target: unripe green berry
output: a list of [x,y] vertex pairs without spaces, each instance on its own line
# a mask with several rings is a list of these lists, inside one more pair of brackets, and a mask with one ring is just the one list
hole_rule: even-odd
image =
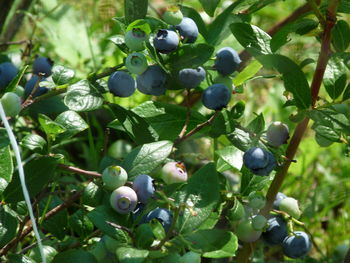
[[188,177],[187,174],[186,169],[183,163],[179,162],[168,162],[168,163],[164,165],[161,171],[161,176],[163,180],[166,184],[170,184],[177,183],[186,182]]
[[287,213],[294,218],[299,219],[300,215],[301,217],[301,212],[299,208],[298,202],[296,199],[289,197],[287,197],[280,202],[279,207],[280,210]]
[[233,221],[237,221],[241,219],[245,216],[245,210],[243,206],[240,201],[236,200],[234,205],[228,212],[228,218]]
[[165,22],[171,25],[176,25],[180,24],[183,18],[183,15],[179,8],[176,6],[169,6],[166,11],[163,15],[163,17],[162,17]]
[[5,112],[6,116],[10,117],[14,117],[18,115],[21,110],[21,100],[19,96],[15,93],[11,92],[7,92],[2,96],[1,101],[3,107]]
[[131,51],[141,51],[145,49],[144,42],[148,39],[148,35],[143,31],[141,29],[135,28],[133,29],[128,31],[125,35],[125,43]]
[[267,224],[267,220],[264,216],[260,215],[257,215],[252,218],[252,225],[253,229],[259,231],[263,229],[266,225]]
[[248,197],[249,205],[251,208],[256,209],[260,209],[264,207],[266,203],[266,199],[265,198],[262,194],[263,193],[251,192]]
[[21,86],[17,85],[14,91],[14,93],[16,93],[19,97],[23,97],[25,92],[24,88]]
[[129,72],[132,73],[140,75],[141,74],[148,68],[147,60],[145,56],[141,53],[131,53],[133,54],[129,54],[127,58],[126,57],[125,65]]
[[105,168],[102,174],[102,179],[104,183],[104,187],[109,190],[113,190],[121,186],[125,185],[126,182],[128,177],[126,172],[122,167],[118,166],[110,166],[106,168]]
[[239,240],[243,241],[244,242],[253,242],[260,238],[262,232],[254,230],[254,229],[250,220],[242,220],[238,225],[235,232]]

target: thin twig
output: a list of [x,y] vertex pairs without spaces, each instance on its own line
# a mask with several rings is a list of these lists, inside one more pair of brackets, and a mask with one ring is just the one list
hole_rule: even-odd
[[58,168],[74,173],[79,174],[90,177],[99,178],[102,176],[100,173],[93,171],[89,171],[78,168],[75,167],[62,164],[58,164]]
[[12,41],[1,43],[0,42],[0,47],[3,46],[17,45],[26,44],[30,42],[30,40],[21,40],[17,41]]
[[187,93],[185,97],[186,105],[186,110],[187,108],[186,115],[186,119],[183,127],[178,137],[181,138],[184,136],[187,130],[188,125],[190,120],[191,113],[190,100],[191,93],[190,89],[186,89]]

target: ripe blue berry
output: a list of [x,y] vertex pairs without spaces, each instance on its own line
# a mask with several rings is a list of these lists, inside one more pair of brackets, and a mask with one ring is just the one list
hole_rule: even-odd
[[[25,90],[25,97],[28,97],[32,92],[36,84],[39,80],[40,77],[36,75],[33,75],[31,79],[26,83],[24,88]],[[40,96],[48,92],[48,89],[45,87],[41,87],[39,84],[36,90],[33,95],[33,98]],[[45,79],[43,79],[40,81],[45,81]]]
[[35,59],[33,63],[33,74],[40,75],[38,74],[43,74],[43,76],[47,77],[51,75],[52,74],[52,70],[53,62],[51,59],[45,57],[41,57],[41,56]]
[[155,190],[153,183],[153,178],[148,175],[143,174],[136,177],[133,183],[133,188],[137,195],[140,202],[146,204],[149,200],[154,194]]
[[176,32],[169,30],[164,29],[160,29],[155,37],[154,36],[153,43],[155,48],[158,52],[166,54],[171,52],[177,49],[179,42],[179,38]]
[[129,73],[122,71],[116,71],[109,77],[108,82],[108,88],[110,92],[116,96],[121,97],[128,97],[132,95],[135,92],[136,86],[135,80],[133,78]]
[[18,69],[10,62],[5,62],[0,64],[0,90],[5,89],[16,76],[18,72]]
[[167,8],[167,9],[164,13],[162,17],[165,22],[171,25],[177,25],[182,22],[183,16],[183,15],[179,8],[176,6],[171,6]]
[[241,59],[236,51],[229,47],[224,47],[217,52],[216,57],[215,63],[215,67],[218,72],[224,76],[232,74],[233,72],[237,70],[240,63],[241,63]]
[[268,219],[267,224],[268,226],[266,230],[262,235],[264,239],[268,244],[273,245],[281,244],[285,238],[288,234],[287,228],[287,224],[282,217],[276,216],[275,216]]
[[137,77],[137,89],[144,94],[157,96],[165,94],[166,89],[165,85],[166,81],[166,74],[162,68],[160,66],[156,65],[151,65],[153,66],[149,66],[147,70],[143,73]]
[[102,178],[104,185],[105,188],[109,190],[113,190],[124,185],[126,182],[128,177],[126,172],[122,167],[118,166],[110,166],[106,168],[105,168],[102,174]]
[[143,221],[146,223],[150,222],[152,219],[156,219],[161,223],[167,233],[171,225],[173,217],[172,213],[168,210],[163,208],[156,208],[147,214]]
[[289,138],[289,131],[288,126],[280,122],[274,122],[268,127],[267,131],[266,136],[268,142],[271,146],[278,147],[283,144],[287,143],[287,141]]
[[284,254],[289,257],[292,258],[298,258],[306,256],[309,252],[311,248],[312,245],[309,237],[305,232],[299,231],[295,231],[292,236],[289,236],[284,239],[282,245]]
[[178,30],[182,40],[186,43],[194,43],[196,40],[198,36],[198,28],[196,24],[192,19],[187,17],[183,17],[181,23],[175,26],[177,30]]
[[276,166],[276,161],[274,156],[269,152],[264,149],[257,147],[253,147],[244,153],[243,158],[243,162],[246,167],[253,173],[257,175],[263,176],[267,176]]
[[219,110],[225,107],[226,107],[230,100],[231,96],[231,94],[229,90],[225,85],[221,84],[214,84],[210,86],[203,92],[202,101],[203,105],[209,109],[215,110]]
[[125,43],[130,50],[133,51],[141,51],[145,49],[144,42],[148,40],[148,36],[143,30],[136,28],[133,29],[128,31],[125,36]]
[[163,180],[166,184],[178,183],[182,182],[186,182],[188,177],[187,174],[186,169],[183,163],[177,162],[169,162],[163,166],[161,172],[161,176]]
[[19,96],[15,93],[11,92],[6,92],[1,98],[1,102],[5,112],[6,116],[11,117],[15,117],[21,110],[21,100]]
[[194,69],[190,68],[186,68],[179,71],[179,80],[182,85],[186,88],[190,89],[192,88],[196,88],[205,78],[206,74],[205,70],[201,67],[199,67]]
[[126,57],[125,65],[129,72],[140,75],[141,74],[146,70],[148,66],[146,57],[141,53],[131,53],[133,54],[129,54],[127,58]]
[[284,194],[280,192],[278,192],[275,199],[273,204],[273,208],[279,210],[279,206],[280,204],[283,199],[287,198],[288,197]]
[[136,206],[138,201],[137,196],[135,192],[132,188],[125,186],[121,186],[113,191],[110,197],[110,204],[112,208],[116,211],[121,214],[126,214],[134,210]]

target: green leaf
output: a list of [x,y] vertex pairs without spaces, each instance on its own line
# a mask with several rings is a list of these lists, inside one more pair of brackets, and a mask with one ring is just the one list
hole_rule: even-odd
[[103,232],[103,233],[108,235],[116,240],[121,244],[127,244],[129,241],[129,237],[125,231],[115,227],[113,224],[118,225],[126,223],[127,218],[123,215],[119,214],[111,208],[106,206],[98,206],[93,210],[88,213],[87,216],[97,228]]
[[264,131],[265,127],[265,121],[263,116],[262,113],[258,115],[257,115],[255,119],[254,119],[248,124],[247,129],[253,133],[258,134],[262,133]]
[[82,131],[83,131],[89,127],[88,125],[80,115],[74,111],[68,111],[61,113],[55,120],[55,122],[61,125],[65,130],[61,135],[60,133],[60,138],[70,138]]
[[333,45],[336,50],[341,52],[346,50],[350,43],[350,28],[348,24],[345,20],[338,20],[336,24],[332,29],[332,43]]
[[21,142],[21,146],[22,146],[29,149],[33,151],[37,151],[36,150],[40,151],[44,150],[45,147],[47,143],[46,142],[44,138],[39,135],[35,134],[28,134],[23,138]]
[[[145,120],[150,126],[157,134],[157,138],[161,140],[175,140],[178,136],[181,131],[186,119],[187,109],[183,107],[177,105],[165,103],[160,102],[148,101],[131,110]],[[188,124],[188,130],[191,130],[199,124],[204,122],[207,120],[204,116],[199,113],[195,111],[191,111],[191,116],[190,120]]]
[[6,130],[5,128],[0,128],[0,148],[6,147],[6,146],[10,145],[10,141]]
[[[3,93],[9,92],[13,92],[19,84],[21,80],[22,79],[24,74],[28,68],[30,66],[26,65],[16,76],[10,83],[6,88]],[[1,91],[0,94],[1,96]]]
[[270,48],[270,44],[271,38],[268,34],[256,26],[245,23],[234,23],[230,25],[231,31],[240,44],[250,53],[254,56],[265,55],[273,53]]
[[219,190],[219,183],[217,174],[214,163],[209,163],[194,173],[183,188],[175,193],[174,199],[177,204],[185,204],[192,207],[191,210],[186,207],[177,222],[177,229],[179,233],[190,233],[199,227],[210,215],[220,199]]
[[268,5],[269,5],[275,2],[279,1],[281,0],[246,0],[243,2],[245,2],[251,5],[247,10],[248,13],[254,13]]
[[213,138],[216,138],[223,134],[227,134],[232,132],[235,128],[235,122],[233,121],[232,112],[229,111],[225,109],[221,111],[220,112],[214,120],[212,124],[210,127],[209,136]]
[[[30,161],[24,166],[24,170],[26,178],[26,182],[30,196],[33,197],[42,190],[43,187],[53,178],[58,159],[54,157],[44,156],[37,158]],[[17,171],[14,175],[13,179],[4,192],[4,200],[9,203],[15,203],[24,200],[20,180]]]
[[118,260],[122,263],[142,263],[147,257],[150,251],[137,249],[136,248],[126,247],[122,247],[117,249],[116,254],[118,258]]
[[103,98],[98,92],[95,87],[86,80],[82,80],[77,83],[69,87],[65,96],[64,101],[65,105],[71,110],[80,112],[81,111],[90,111],[95,110],[101,107],[103,103]]
[[[241,151],[240,151],[234,146],[226,146],[226,147],[217,151],[216,152],[217,156],[232,168],[239,170],[241,169],[242,165],[243,164]],[[227,169],[223,170],[217,170],[220,172],[227,170]]]
[[214,16],[215,11],[220,1],[221,0],[199,0],[203,8],[208,15],[212,17],[213,16]]
[[340,134],[339,134],[333,129],[329,127],[320,125],[317,125],[314,129],[317,134],[322,137],[329,141],[334,142],[339,142],[340,140]]
[[18,223],[16,218],[7,211],[6,210],[4,205],[0,206],[0,245],[1,249],[3,247],[16,236],[16,232]]
[[10,147],[8,146],[6,147],[0,148],[0,178],[2,182],[0,188],[0,194],[1,194],[7,185],[11,182],[12,178],[13,170],[14,172],[13,161],[11,155]]
[[247,81],[253,77],[258,73],[262,66],[257,60],[254,60],[250,62],[249,65],[244,68],[233,80],[234,87],[235,86],[239,86],[243,84]]
[[242,176],[241,187],[240,191],[243,196],[247,196],[250,193],[254,191],[259,191],[263,189],[270,181],[270,180],[269,176],[257,176],[253,174],[244,166],[242,166],[241,173],[242,171]]
[[295,101],[296,106],[301,109],[307,109],[311,104],[311,94],[309,85],[305,76],[297,64],[287,57],[280,55],[263,55],[257,57],[257,60],[264,65],[264,67],[270,68],[274,68],[282,74],[286,90],[292,93]]
[[58,134],[60,134],[66,131],[66,129],[60,124],[56,122],[51,120],[49,117],[42,114],[39,114],[38,118],[39,124],[40,122],[41,127],[47,135],[47,136],[52,138],[54,141]]
[[147,174],[154,170],[158,166],[163,163],[172,151],[173,143],[170,141],[158,141],[160,142],[155,142],[147,144],[142,145],[134,149],[127,155],[125,159],[121,165],[127,172],[130,180],[138,175],[143,174]]
[[148,6],[148,0],[125,0],[124,3],[124,10],[126,23],[129,24],[134,21],[138,19],[142,19],[146,17]]
[[230,257],[234,256],[236,251],[238,248],[238,241],[236,236],[231,232],[226,230],[218,229],[206,229],[204,230],[199,230],[193,233],[189,233],[183,237],[188,243],[189,249],[196,251],[204,255],[202,257],[211,258],[221,258]]
[[345,89],[347,76],[346,75],[346,67],[340,58],[335,57],[333,56],[328,62],[326,70],[323,79],[323,83],[330,97],[334,100],[338,98],[342,93],[344,89]]
[[108,127],[118,130],[121,125],[126,132],[127,132],[131,139],[138,144],[142,144],[152,142],[159,139],[159,137],[154,129],[148,124],[146,120],[133,111],[127,110],[120,106],[116,104],[111,104],[109,105],[117,119],[108,124]]
[[344,101],[350,98],[350,83],[349,83],[346,88],[343,94],[343,96],[342,100]]
[[70,249],[72,250],[67,250],[56,255],[53,260],[52,263],[63,263],[61,262],[68,263],[75,263],[79,262],[90,263],[98,263],[95,257],[90,253],[84,250],[80,249]]
[[188,17],[194,20],[198,28],[200,34],[206,39],[207,37],[208,32],[205,24],[201,16],[197,11],[197,10],[191,7],[183,5],[180,5],[181,11],[183,15],[183,16]]
[[126,30],[127,31],[129,31],[135,29],[139,29],[143,31],[147,34],[149,34],[151,33],[151,29],[150,26],[146,20],[142,19],[139,19],[129,24]]
[[249,149],[251,144],[251,140],[249,134],[246,132],[240,129],[236,128],[235,131],[227,136],[233,145],[239,149],[244,152]]
[[89,236],[93,231],[94,230],[94,226],[86,214],[83,210],[79,210],[69,217],[69,225],[75,233],[77,233],[80,238],[85,238]]
[[52,78],[55,83],[55,84],[60,85],[66,84],[70,82],[73,79],[75,74],[73,70],[60,65],[55,65],[52,69]]
[[197,44],[186,44],[182,46],[175,51],[169,54],[168,63],[170,63],[170,67],[174,70],[179,70],[185,68],[194,68],[202,65],[210,59],[214,51],[214,47],[203,43]]

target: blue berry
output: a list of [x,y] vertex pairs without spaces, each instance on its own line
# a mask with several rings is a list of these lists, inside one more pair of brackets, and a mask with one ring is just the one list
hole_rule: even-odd
[[286,143],[289,138],[289,131],[288,126],[280,122],[274,122],[268,127],[267,131],[266,136],[268,142],[271,146],[278,147]]
[[0,64],[0,90],[5,89],[16,76],[18,72],[18,69],[10,62],[5,62]]
[[263,238],[268,244],[273,245],[281,244],[288,234],[287,228],[287,224],[282,217],[276,216],[275,217],[271,217],[267,222],[267,228],[265,232],[263,232],[262,236]]
[[312,246],[309,236],[304,232],[300,231],[295,231],[292,236],[289,236],[284,239],[282,245],[284,254],[289,257],[292,258],[298,258],[306,256],[309,252]]
[[135,80],[133,78],[130,74],[124,71],[116,71],[109,77],[108,82],[108,88],[110,92],[116,96],[121,97],[128,97],[130,96],[135,92],[136,86]]
[[287,198],[288,197],[284,194],[280,192],[278,192],[275,199],[273,204],[273,208],[279,210],[279,206],[280,204],[283,199]]
[[183,41],[183,42],[188,43],[194,43],[196,40],[198,36],[198,28],[196,24],[192,19],[184,16],[180,24],[176,25],[176,29],[178,30]]
[[145,49],[144,42],[148,40],[148,36],[145,32],[140,29],[136,28],[135,28],[131,30],[127,32],[126,31],[125,39],[125,43],[130,50],[133,51],[141,51]]
[[205,78],[206,74],[205,70],[201,67],[199,67],[194,69],[190,68],[186,68],[179,71],[179,80],[182,85],[186,88],[190,89],[192,88],[196,88]]
[[110,204],[112,208],[116,211],[121,214],[126,214],[130,212],[134,211],[138,201],[137,196],[135,192],[132,188],[125,186],[121,186],[113,191],[110,197]]
[[[39,81],[40,77],[36,75],[33,75],[31,79],[26,83],[24,88],[25,90],[25,97],[27,97],[30,95],[34,88],[37,82]],[[41,87],[39,84],[36,90],[33,95],[33,98],[40,96],[48,92],[48,88],[44,87]],[[45,81],[45,79],[40,80],[43,81]]]
[[152,219],[156,219],[161,223],[165,230],[166,231],[168,231],[171,225],[173,217],[172,213],[168,210],[163,208],[156,208],[148,213],[144,219],[143,221],[146,223],[150,222]]
[[146,204],[149,200],[154,194],[155,190],[153,183],[153,178],[148,175],[143,174],[136,177],[133,183],[133,188],[137,195],[140,202]]
[[147,70],[143,73],[137,77],[137,89],[141,92],[148,95],[153,95],[157,96],[165,94],[166,89],[165,85],[166,81],[166,74],[162,68],[160,66],[156,65],[151,65],[153,66],[149,66]]
[[219,110],[225,107],[226,107],[230,100],[231,96],[231,94],[229,90],[225,85],[221,84],[214,84],[210,86],[203,92],[202,101],[203,105],[209,109],[215,110]]
[[176,32],[169,30],[164,29],[160,29],[155,37],[154,36],[153,43],[155,48],[158,52],[166,54],[171,52],[177,49],[179,42],[179,38]]
[[257,175],[263,176],[267,176],[276,166],[276,162],[275,158],[272,153],[269,152],[264,149],[257,147],[253,147],[244,153],[243,158],[243,162],[246,167],[253,173]]
[[216,57],[215,63],[215,67],[218,72],[224,76],[232,74],[233,72],[237,70],[240,63],[241,63],[241,59],[236,51],[229,47],[224,47],[217,52]]
[[33,63],[33,74],[40,75],[38,74],[42,74],[46,77],[50,76],[52,73],[52,71],[53,61],[48,58],[39,56],[35,59]]
[[141,53],[132,53],[126,58],[125,65],[129,72],[136,74],[141,74],[146,70],[148,66],[146,57]]

